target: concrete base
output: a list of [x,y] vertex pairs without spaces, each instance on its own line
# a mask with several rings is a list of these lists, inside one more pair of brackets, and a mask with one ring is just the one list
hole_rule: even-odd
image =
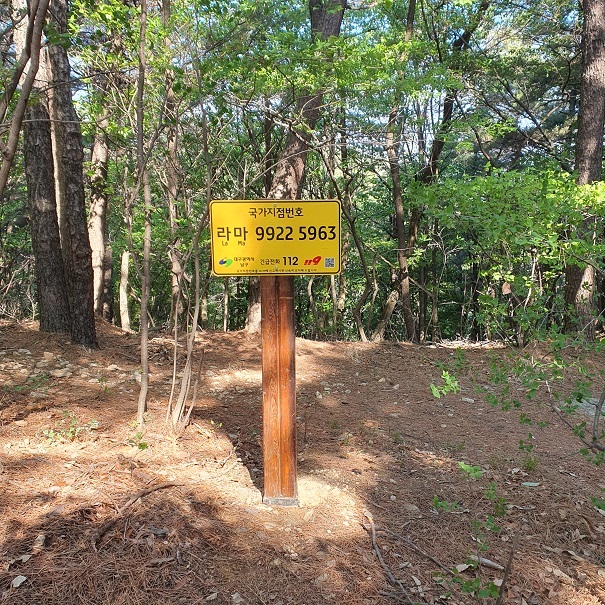
[[299,507],[299,502],[297,497],[293,498],[285,497],[271,497],[263,496],[263,503],[270,506],[293,507]]

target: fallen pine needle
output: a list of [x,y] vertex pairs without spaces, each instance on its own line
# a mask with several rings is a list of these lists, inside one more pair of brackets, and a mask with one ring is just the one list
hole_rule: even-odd
[[97,543],[103,536],[121,517],[124,512],[138,500],[149,494],[159,490],[171,487],[176,487],[182,485],[174,482],[166,482],[143,489],[137,492],[118,510],[117,515],[103,524],[93,535],[91,539],[91,545],[94,551],[97,552]]

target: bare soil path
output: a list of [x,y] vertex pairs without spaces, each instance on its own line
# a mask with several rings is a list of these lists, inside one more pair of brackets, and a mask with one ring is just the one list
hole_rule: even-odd
[[[0,603],[36,605],[106,604],[313,605],[332,603],[387,605],[391,603],[604,605],[605,601],[605,520],[591,499],[603,496],[605,473],[578,454],[580,443],[550,408],[547,391],[522,405],[532,427],[519,423],[520,412],[488,406],[490,360],[509,353],[500,348],[297,341],[297,364],[299,508],[271,508],[262,503],[260,338],[241,333],[204,333],[199,336],[198,355],[204,354],[200,392],[190,427],[180,439],[170,437],[164,423],[172,376],[172,341],[161,334],[153,339],[148,420],[142,435],[135,426],[139,360],[138,339],[106,324],[99,325],[101,350],[91,352],[69,344],[65,337],[40,334],[34,324],[1,324],[0,336]],[[455,374],[462,390],[435,398],[429,385],[440,385],[443,368]],[[529,455],[518,448],[531,429],[533,450]],[[599,372],[605,359],[588,360]]]

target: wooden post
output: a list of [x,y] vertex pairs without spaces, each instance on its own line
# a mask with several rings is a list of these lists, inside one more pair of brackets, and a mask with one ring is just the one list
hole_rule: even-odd
[[292,276],[261,276],[262,387],[263,391],[263,438],[264,484],[263,502],[270,505],[287,506],[298,506],[296,466],[296,411],[294,279]]

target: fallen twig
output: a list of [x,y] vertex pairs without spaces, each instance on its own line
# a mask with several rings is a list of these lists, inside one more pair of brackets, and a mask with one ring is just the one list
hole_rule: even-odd
[[91,545],[94,551],[97,552],[97,543],[103,536],[121,517],[124,512],[138,500],[143,497],[161,489],[180,486],[181,484],[170,482],[166,482],[143,489],[136,493],[121,507],[117,510],[117,515],[103,524],[93,535],[91,539]]
[[516,548],[517,541],[517,537],[515,536],[507,562],[500,587],[497,599],[495,605],[502,605],[504,596],[504,592],[507,582],[512,566],[514,555]]
[[390,583],[400,589],[405,598],[410,605],[414,605],[414,602],[403,584],[396,578],[395,578],[390,569],[383,559],[382,554],[378,546],[376,538],[376,531],[372,514],[365,508],[363,512],[365,518],[367,518],[369,522],[369,527],[364,524],[364,529],[370,533],[373,548],[382,567]]
[[593,422],[592,433],[593,445],[601,451],[605,451],[605,447],[600,442],[601,436],[599,430],[599,424],[600,418],[605,402],[605,387],[601,394],[598,402],[596,406]]
[[380,505],[373,501],[368,498],[367,498],[362,495],[361,494],[361,498],[370,504],[382,510],[388,510],[387,508],[381,505]]
[[419,547],[414,543],[408,539],[396,533],[389,530],[382,529],[378,530],[382,533],[387,534],[401,541],[407,545],[419,554],[423,556],[428,559],[434,563],[441,569],[449,574],[451,573],[451,570],[444,565],[439,561]]
[[476,561],[480,566],[488,568],[494,570],[498,571],[502,571],[505,569],[502,565],[489,559],[483,557],[479,557],[475,555],[470,555],[470,559]]

